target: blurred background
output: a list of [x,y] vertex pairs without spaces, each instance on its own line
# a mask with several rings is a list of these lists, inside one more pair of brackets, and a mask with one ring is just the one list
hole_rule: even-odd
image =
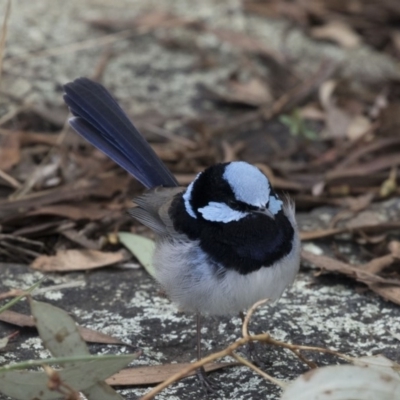
[[[255,163],[268,175],[277,189],[289,193],[295,200],[299,211],[310,211],[319,206],[334,205],[342,211],[325,226],[334,229],[339,223],[354,224],[355,215],[377,201],[398,195],[397,168],[400,163],[400,104],[399,100],[400,4],[386,0],[322,1],[318,0],[268,1],[245,0],[203,1],[199,4],[183,1],[70,0],[13,1],[9,16],[6,1],[0,1],[0,15],[6,21],[3,30],[0,111],[0,219],[3,233],[34,240],[31,244],[11,239],[0,247],[2,260],[30,262],[40,254],[52,254],[59,248],[86,247],[99,249],[108,243],[107,234],[120,229],[139,229],[123,212],[140,186],[101,154],[94,150],[69,129],[66,122],[68,113],[62,99],[62,85],[82,75],[100,81],[111,91],[182,184],[188,184],[196,173],[212,163],[240,159]],[[382,222],[380,216],[368,213],[364,225]]]

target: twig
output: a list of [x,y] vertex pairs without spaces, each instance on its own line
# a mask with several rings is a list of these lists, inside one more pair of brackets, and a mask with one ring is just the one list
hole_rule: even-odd
[[142,397],[141,400],[149,400],[153,398],[156,394],[160,392],[173,383],[183,378],[188,374],[193,371],[194,371],[208,363],[220,358],[231,355],[234,350],[252,340],[252,337],[248,337],[240,339],[230,345],[225,349],[218,352],[205,357],[198,361],[193,363],[189,366],[183,369],[179,372],[173,375],[169,378],[154,388],[149,392]]
[[149,123],[144,123],[142,126],[147,130],[164,138],[166,138],[170,140],[180,144],[190,149],[195,149],[199,146],[198,145],[195,141],[192,140],[182,136],[176,135],[165,129]]
[[249,361],[244,358],[233,352],[232,352],[231,356],[237,360],[237,361],[253,370],[257,373],[262,376],[267,380],[281,387],[282,388],[286,388],[287,384],[280,380],[275,378],[268,374],[263,371]]
[[4,124],[13,118],[21,112],[31,108],[32,104],[28,102],[26,104],[22,104],[24,105],[18,107],[12,108],[5,114],[0,118],[0,126]]
[[15,189],[19,189],[21,187],[21,183],[16,180],[15,178],[8,174],[4,171],[0,169],[0,178],[1,178],[11,186]]
[[262,299],[254,304],[249,310],[246,315],[243,321],[242,330],[242,336],[245,337],[249,337],[248,328],[249,321],[256,309],[267,302],[271,300],[269,299]]
[[21,198],[28,194],[34,186],[38,180],[39,180],[40,176],[39,172],[41,167],[48,163],[51,156],[55,151],[63,142],[67,136],[69,127],[68,123],[68,119],[64,121],[64,125],[57,137],[56,144],[52,147],[49,150],[38,165],[35,168],[31,174],[20,188],[16,190],[13,194],[9,196],[9,200],[16,200]]
[[285,348],[291,351],[302,361],[311,367],[315,368],[315,364],[305,359],[299,352],[302,351],[310,351],[324,353],[334,355],[349,362],[353,362],[354,358],[345,355],[330,349],[318,347],[297,345],[284,342],[273,339],[268,333],[261,334],[244,337],[231,344],[223,350],[212,354],[198,361],[183,369],[152,389],[152,390],[142,397],[141,400],[150,400],[157,394],[173,383],[185,377],[193,371],[219,358],[231,356],[236,349],[248,343],[257,341],[262,342],[280,347]]

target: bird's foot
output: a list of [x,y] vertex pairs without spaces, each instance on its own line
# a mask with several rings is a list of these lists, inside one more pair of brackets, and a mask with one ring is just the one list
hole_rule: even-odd
[[204,367],[202,367],[196,370],[196,374],[198,378],[201,385],[208,395],[209,394],[215,394],[218,389],[219,389],[217,384],[210,379],[205,370]]
[[255,343],[250,341],[251,342],[248,342],[245,348],[245,354],[248,359],[255,365],[260,368],[262,368],[265,364],[261,357],[260,356],[257,352]]

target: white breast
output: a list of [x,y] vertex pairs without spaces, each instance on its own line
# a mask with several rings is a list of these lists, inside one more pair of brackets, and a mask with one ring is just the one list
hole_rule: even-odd
[[[286,287],[292,284],[299,268],[300,241],[296,229],[291,252],[285,257],[269,267],[263,267],[256,271],[243,276],[235,271],[230,269],[219,277],[216,273],[217,266],[211,263],[208,256],[200,249],[197,242],[185,240],[161,240],[157,246],[154,258],[156,277],[169,297],[181,310],[216,315],[233,314],[247,309],[257,301],[266,298],[273,301],[279,299]],[[290,207],[285,210],[295,228],[294,210]]]

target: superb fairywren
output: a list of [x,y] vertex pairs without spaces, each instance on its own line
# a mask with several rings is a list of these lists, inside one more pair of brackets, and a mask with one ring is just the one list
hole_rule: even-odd
[[[149,190],[133,201],[137,206],[129,211],[132,216],[155,232],[158,237],[154,259],[156,278],[171,300],[177,304],[181,310],[202,314],[220,315],[237,313],[245,310],[260,299],[276,300],[293,281],[299,268],[300,256],[300,242],[294,214],[294,207],[290,201],[283,202],[272,188],[266,176],[256,167],[241,161],[217,164],[201,172],[187,188],[181,186],[130,121],[122,109],[103,86],[84,78],[80,78],[66,85],[64,98],[73,115],[69,122],[76,131],[136,178]],[[198,317],[198,352],[199,348],[200,322]]]

